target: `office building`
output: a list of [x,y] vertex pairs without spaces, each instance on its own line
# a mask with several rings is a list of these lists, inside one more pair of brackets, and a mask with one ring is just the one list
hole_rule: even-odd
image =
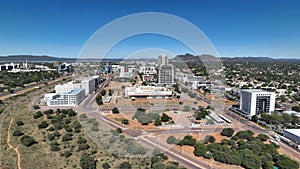
[[163,54],[159,56],[158,59],[158,66],[163,65],[168,65],[169,63],[168,62],[168,58],[166,54]]
[[168,62],[168,58],[167,56],[163,54],[164,55],[159,56],[158,59],[157,77],[157,83],[161,85],[169,85],[174,84],[174,69],[173,65],[169,64]]
[[122,78],[134,78],[136,74],[135,69],[133,66],[124,65],[123,67],[123,65],[119,67],[120,72],[119,73],[119,77]]
[[270,113],[275,110],[275,99],[276,95],[275,92],[269,92],[258,89],[247,89],[245,90],[241,90],[240,95],[240,110],[246,114],[247,115],[251,116],[259,114],[264,112],[269,113]]
[[76,88],[76,89],[70,91],[66,93],[61,94],[55,93],[53,93],[45,94],[44,100],[45,100],[47,106],[74,106],[80,103],[85,97],[85,90],[80,88]]
[[69,64],[65,62],[64,63],[57,65],[57,71],[58,73],[71,72],[72,68],[71,64]]

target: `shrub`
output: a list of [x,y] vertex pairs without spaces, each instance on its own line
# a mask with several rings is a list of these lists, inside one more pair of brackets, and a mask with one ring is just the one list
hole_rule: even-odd
[[122,133],[123,132],[121,128],[117,128],[116,130],[118,133]]
[[78,151],[81,151],[89,149],[90,147],[88,144],[84,143],[82,145],[81,143],[78,147]]
[[33,115],[34,120],[35,119],[42,117],[43,115],[41,111],[39,111],[37,112]]
[[16,121],[16,123],[19,127],[20,126],[24,125],[24,122],[22,121]]
[[49,124],[48,125],[47,121],[42,121],[38,126],[38,128],[47,128]]
[[122,119],[122,124],[127,124],[125,125],[129,124],[129,123],[128,119]]
[[72,154],[72,152],[70,151],[65,151],[64,156],[66,158],[70,157]]
[[15,130],[14,130],[13,134],[12,132],[13,136],[20,136],[24,134],[21,130],[17,129]]
[[20,140],[21,140],[21,142],[24,146],[28,147],[32,146],[32,145],[37,143],[33,137],[31,136],[26,135],[22,136]]
[[40,109],[39,105],[34,105],[33,108],[36,109]]
[[91,156],[86,154],[83,154],[81,157],[80,161],[80,165],[82,169],[96,169],[97,167],[96,163],[98,162]]

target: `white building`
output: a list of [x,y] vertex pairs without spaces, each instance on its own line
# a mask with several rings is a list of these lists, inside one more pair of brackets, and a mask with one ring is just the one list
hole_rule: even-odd
[[112,70],[113,72],[117,72],[119,70],[120,66],[121,65],[112,65]]
[[100,77],[98,76],[94,76],[90,77],[87,77],[79,79],[60,85],[56,85],[55,88],[56,93],[61,94],[66,93],[77,88],[80,88],[85,89],[85,95],[87,95],[93,92],[100,83]]
[[172,91],[164,87],[146,86],[140,86],[136,87],[126,87],[125,90],[125,97],[128,98],[133,98],[131,97],[138,98],[149,98],[147,99],[154,98],[167,98],[172,97]]
[[0,71],[9,70],[20,69],[20,64],[11,63],[9,64],[8,63],[0,65]]
[[246,114],[251,116],[262,113],[263,112],[270,113],[275,110],[275,99],[276,95],[275,92],[269,92],[258,89],[247,89],[245,90],[241,90],[240,95],[240,109]]
[[154,65],[143,65],[139,67],[139,72],[145,74],[145,75],[148,74],[156,74],[157,73],[156,68]]
[[163,65],[168,65],[169,63],[168,62],[168,58],[166,54],[163,54],[159,56],[158,59],[158,66]]
[[135,73],[135,68],[131,66],[126,65],[124,66],[120,66],[119,69],[120,69],[119,76],[121,78],[134,78],[136,74],[135,75],[136,71]]
[[283,134],[283,136],[298,144],[300,144],[300,129],[284,129]]
[[178,73],[177,75],[176,73],[176,78],[182,83],[187,86],[188,86],[192,89],[194,89],[194,90],[199,88],[200,87],[206,87],[211,84],[209,83],[207,83],[204,79],[203,77],[199,76],[195,76],[191,74],[182,73]]
[[46,94],[45,95],[46,104],[49,106],[74,106],[80,103],[85,97],[85,90],[80,88],[76,88],[76,89],[70,91],[66,93],[60,94],[56,93]]

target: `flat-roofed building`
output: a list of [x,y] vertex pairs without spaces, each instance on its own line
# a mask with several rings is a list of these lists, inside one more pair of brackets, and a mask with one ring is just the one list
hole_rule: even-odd
[[85,97],[85,93],[84,89],[78,88],[76,89],[69,91],[71,92],[60,94],[56,93],[49,95],[48,93],[46,100],[47,98],[46,103],[49,106],[74,106],[80,103]]
[[276,95],[275,92],[270,92],[258,89],[244,89],[246,90],[241,90],[240,95],[240,109],[248,115],[251,116],[259,114],[264,112],[266,113],[270,113],[275,110],[275,99]]
[[172,91],[167,88],[163,87],[149,86],[140,86],[136,87],[127,87],[123,90],[125,90],[125,97],[128,98],[133,98],[131,97],[138,98],[149,98],[147,99],[156,98],[168,98],[172,97]]
[[300,129],[284,129],[283,134],[283,136],[298,144],[300,144]]

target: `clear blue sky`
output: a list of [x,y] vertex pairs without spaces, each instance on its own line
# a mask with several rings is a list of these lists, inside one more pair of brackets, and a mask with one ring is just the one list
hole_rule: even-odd
[[[48,1],[44,0],[25,0],[27,1],[10,0],[8,1],[0,1],[0,55],[25,54],[41,55],[42,54],[61,57],[77,57],[82,47],[91,35],[100,28],[106,24],[122,16],[139,12],[160,12],[172,14],[187,20],[194,24],[205,33],[214,45],[220,56],[250,56],[285,57],[300,58],[300,0],[295,0],[281,1],[275,0],[203,0],[184,1],[182,0],[137,0],[101,1],[55,0]],[[157,36],[149,36],[145,38],[132,38],[127,46],[125,42],[122,43],[131,50],[138,50],[144,48],[165,48],[174,53],[182,53],[189,52],[188,49],[175,40]],[[127,53],[125,47],[121,47],[111,54],[117,57],[121,57]]]

